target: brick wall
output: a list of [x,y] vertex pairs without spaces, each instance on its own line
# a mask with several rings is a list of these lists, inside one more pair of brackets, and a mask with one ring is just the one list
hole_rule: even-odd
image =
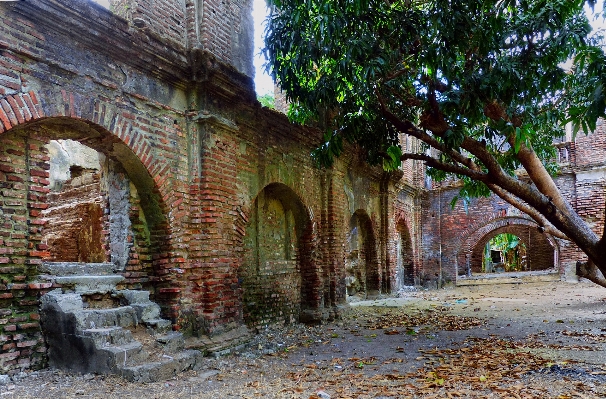
[[[305,145],[309,148],[313,138],[303,129],[290,126],[284,116],[250,103],[235,112],[236,124],[230,125],[206,117],[197,124],[200,138],[200,176],[192,198],[196,211],[191,218],[192,240],[198,244],[194,251],[190,251],[187,277],[193,306],[191,326],[202,332],[214,331],[244,318],[249,325],[257,327],[268,324],[289,322],[298,319],[301,306],[316,308],[324,306],[318,295],[322,295],[321,278],[317,273],[320,261],[316,250],[320,211],[319,172],[311,163]],[[208,105],[222,110],[215,102]],[[244,294],[244,309],[239,303]],[[301,284],[302,276],[309,285]]]
[[[470,243],[476,241],[470,252],[465,244],[464,248],[466,255],[470,256],[470,266],[472,273],[478,273],[482,272],[482,263],[485,246],[491,239],[500,234],[507,233],[513,234],[519,238],[521,243],[526,247],[526,257],[524,260],[524,271],[533,271],[550,269],[558,266],[555,262],[557,258],[553,255],[557,249],[549,239],[536,228],[533,224],[527,225],[521,224],[527,221],[512,219],[502,219],[495,221],[476,232],[473,237],[468,240]],[[462,258],[463,254],[459,251],[459,256],[461,264],[465,265]],[[458,270],[459,274],[463,274],[467,271],[463,267]]]
[[[2,373],[13,373],[25,368],[39,368],[45,365],[45,348],[38,324],[38,297],[52,287],[38,278],[37,265],[52,254],[44,240],[42,212],[49,207],[49,156],[43,148],[51,139],[68,138],[82,141],[121,166],[131,182],[126,182],[129,206],[125,211],[132,227],[125,237],[129,243],[124,273],[131,287],[150,289],[157,299],[168,296],[162,303],[165,314],[178,319],[178,302],[170,294],[178,265],[184,261],[183,230],[179,228],[185,219],[184,204],[188,195],[185,109],[187,96],[180,82],[186,57],[150,38],[131,49],[132,43],[141,39],[121,26],[122,22],[107,12],[86,2],[49,1],[0,5],[0,130],[2,142],[0,183],[2,187],[1,207],[2,223],[0,305],[3,348],[0,352]],[[93,190],[85,184],[70,184],[72,189],[62,195],[65,203],[76,197],[83,207],[99,204],[94,216],[85,208],[92,225],[101,225],[87,241],[106,240],[109,221],[107,201],[98,198],[100,180],[93,174],[91,182]],[[111,256],[111,247],[101,244],[93,252],[98,255]],[[173,67],[162,68],[170,57]],[[69,211],[77,213],[80,205],[76,205]],[[92,202],[85,197],[84,191],[92,195]],[[109,32],[107,36],[99,36],[100,31]]]
[[252,0],[197,0],[195,4],[196,20],[194,28],[197,33],[194,47],[198,46],[212,53],[220,60],[232,66],[242,74],[252,77],[255,73],[252,65],[253,39]]
[[[239,270],[239,281],[243,289],[243,300],[244,319],[247,324],[257,328],[279,321],[288,324],[299,320],[301,297],[301,273],[298,258],[305,255],[301,253],[306,248],[298,243],[309,221],[300,202],[287,187],[278,185],[269,185],[258,195],[253,204],[246,230],[242,263]],[[304,225],[297,228],[297,219]],[[287,190],[286,194],[280,193]]]
[[221,62],[231,66],[241,73],[249,77],[254,76],[253,59],[253,39],[252,0],[111,0],[110,11],[128,21],[130,28],[140,34],[159,38],[173,48],[198,48],[210,52]]
[[1,202],[0,213],[0,337],[2,344],[0,355],[0,372],[4,373],[25,368],[39,368],[44,366],[46,349],[39,325],[38,296],[51,286],[48,284],[34,283],[37,267],[41,262],[41,258],[48,255],[47,247],[42,241],[42,227],[44,223],[40,213],[47,208],[45,198],[48,188],[48,157],[44,148],[44,138],[14,134],[1,136],[0,173]]
[[480,272],[484,246],[493,237],[502,233],[510,233],[518,236],[526,246],[529,257],[530,270],[542,270],[559,266],[557,252],[559,247],[555,240],[539,232],[535,222],[495,196],[473,199],[466,209],[460,200],[453,209],[449,203],[458,192],[458,188],[452,187],[430,192],[425,201],[423,212],[427,219],[423,224],[423,246],[424,254],[422,276],[427,280],[438,281],[441,275],[441,284],[456,281],[458,275],[465,275],[469,266],[473,272]]
[[380,285],[379,261],[377,250],[378,248],[372,221],[368,215],[364,210],[357,210],[351,218],[349,227],[345,266],[346,274],[351,283],[349,284],[354,287],[348,294],[353,295],[354,293],[363,294],[363,297],[378,294]]
[[[84,1],[43,0],[0,5],[0,188],[2,196],[0,235],[0,364],[6,374],[45,365],[45,348],[38,323],[38,298],[52,287],[38,279],[37,265],[51,254],[43,239],[42,211],[49,208],[49,157],[43,146],[53,139],[70,139],[82,142],[108,159],[107,182],[116,183],[121,197],[112,199],[102,176],[90,202],[75,185],[72,192],[83,203],[104,203],[100,235],[106,258],[123,261],[128,287],[149,290],[175,328],[194,335],[217,335],[244,324],[256,328],[298,320],[314,322],[335,318],[346,298],[345,267],[353,216],[359,232],[358,250],[364,260],[366,291],[387,293],[411,282],[436,286],[435,282],[455,281],[467,256],[491,235],[510,229],[531,237],[528,245],[545,253],[554,248],[554,263],[569,264],[577,254],[575,248],[534,233],[529,220],[495,198],[475,200],[467,214],[461,205],[449,208],[457,187],[427,190],[422,164],[409,160],[399,172],[389,174],[365,164],[359,151],[351,146],[331,169],[317,169],[308,156],[322,138],[317,130],[291,125],[283,114],[259,106],[252,89],[250,1],[139,0],[135,2],[115,1],[112,7],[122,18]],[[598,159],[589,163],[592,136],[570,146],[569,162],[558,181],[577,208],[598,230],[603,224],[603,196],[594,195],[597,188],[603,192],[605,178]],[[112,233],[112,216],[120,212],[125,229]],[[128,243],[121,251],[112,246],[112,236]],[[402,143],[413,151],[419,144],[412,140]]]
[[[531,270],[542,270],[553,267],[568,279],[573,275],[576,261],[587,258],[574,244],[540,233],[535,222],[495,196],[472,200],[466,211],[460,200],[453,210],[449,204],[458,191],[457,186],[444,186],[426,193],[421,208],[424,215],[422,249],[422,267],[419,272],[420,279],[438,281],[441,274],[443,281],[456,281],[457,275],[465,274],[468,266],[475,272],[480,272],[482,246],[495,235],[506,232],[517,235],[527,246],[529,266]],[[575,142],[565,144],[569,154],[561,165],[560,173],[555,180],[563,195],[598,234],[602,231],[604,223],[604,213],[606,174],[601,157],[602,149],[598,145],[593,152],[594,144],[603,141],[605,136],[603,125],[599,125],[597,131],[587,136],[579,135]]]
[[65,182],[60,192],[52,192],[48,194],[46,200],[50,206],[43,214],[46,222],[44,228],[44,236],[50,255],[46,260],[53,261],[78,262],[103,262],[107,261],[105,245],[104,220],[105,199],[101,193],[100,186],[100,171],[84,171],[84,173]]
[[168,42],[172,47],[185,47],[187,43],[186,7],[185,0],[150,0],[146,1],[130,0],[110,0],[110,9],[113,13],[126,19],[131,25],[133,29],[139,30],[145,33],[155,35],[163,40]]

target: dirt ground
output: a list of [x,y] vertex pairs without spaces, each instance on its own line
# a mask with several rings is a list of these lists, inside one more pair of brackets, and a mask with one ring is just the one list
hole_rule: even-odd
[[553,282],[473,286],[431,291],[406,292],[402,297],[352,303],[341,319],[329,324],[313,327],[296,325],[262,331],[247,349],[238,354],[216,359],[208,358],[200,371],[188,372],[168,381],[150,384],[129,383],[117,377],[89,375],[72,375],[54,370],[24,373],[15,377],[11,383],[0,387],[0,397],[15,398],[342,398],[606,398],[606,290],[589,283]]

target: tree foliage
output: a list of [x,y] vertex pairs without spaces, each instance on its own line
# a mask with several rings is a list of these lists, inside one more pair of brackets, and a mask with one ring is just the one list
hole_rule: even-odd
[[526,254],[526,246],[521,242],[519,237],[513,234],[507,233],[503,233],[495,236],[487,243],[482,268],[485,272],[489,265],[491,271],[493,261],[491,255],[491,250],[499,251],[501,255],[504,271],[508,272],[515,271],[523,271],[526,264],[522,261],[522,257]]
[[267,107],[273,109],[275,108],[275,99],[273,95],[271,94],[265,94],[261,95],[257,95],[257,99],[263,107]]
[[[324,129],[324,138],[313,155],[320,164],[329,166],[342,151],[344,140],[357,144],[365,151],[368,162],[382,163],[385,168],[396,168],[401,160],[411,159],[425,162],[429,174],[438,180],[452,173],[465,181],[460,195],[464,198],[495,193],[533,217],[542,228],[559,237],[571,239],[605,272],[606,261],[597,262],[606,246],[564,199],[550,176],[558,169],[550,162],[555,156],[553,140],[564,135],[564,126],[571,122],[574,133],[594,131],[597,119],[604,116],[606,100],[606,61],[600,37],[592,33],[585,6],[594,6],[595,1],[563,0],[269,0],[272,9],[267,26],[265,50],[271,72],[291,103],[290,118],[301,123],[312,123]],[[401,133],[415,137],[424,143],[424,151],[404,153],[398,144]],[[521,168],[526,170],[525,182],[515,173]]]

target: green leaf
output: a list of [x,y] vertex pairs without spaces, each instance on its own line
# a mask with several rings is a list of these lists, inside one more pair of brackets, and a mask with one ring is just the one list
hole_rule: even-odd
[[402,152],[400,146],[391,146],[387,148],[386,152],[390,159],[383,159],[383,169],[387,171],[391,171],[396,170],[400,167],[401,163]]
[[[477,171],[485,172],[496,165],[513,177],[521,166],[519,155],[523,144],[540,158],[550,173],[558,173],[551,160],[554,154],[553,138],[561,138],[566,123],[572,123],[574,136],[581,130],[587,134],[596,129],[598,119],[606,115],[606,55],[598,36],[592,36],[584,0],[539,0],[490,2],[456,0],[410,1],[354,0],[346,1],[306,0],[270,0],[271,10],[267,25],[264,52],[268,57],[268,68],[290,102],[289,118],[297,123],[306,124],[327,132],[311,155],[319,167],[332,167],[335,158],[344,152],[345,142],[354,143],[369,163],[382,165],[387,171],[400,168],[401,150],[435,158],[425,173],[437,182],[453,175],[444,171],[475,165]],[[490,195],[487,184],[472,181],[468,176],[455,175],[463,184],[459,197],[466,210],[471,198]],[[412,134],[417,137],[411,147],[399,140]],[[469,162],[458,162],[452,151],[469,158]]]

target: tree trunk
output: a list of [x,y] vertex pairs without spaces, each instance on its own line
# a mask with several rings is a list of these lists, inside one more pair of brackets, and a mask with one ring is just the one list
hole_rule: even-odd
[[606,287],[606,280],[603,274],[591,260],[585,262],[577,261],[576,266],[576,273],[578,277],[585,278],[601,286]]

